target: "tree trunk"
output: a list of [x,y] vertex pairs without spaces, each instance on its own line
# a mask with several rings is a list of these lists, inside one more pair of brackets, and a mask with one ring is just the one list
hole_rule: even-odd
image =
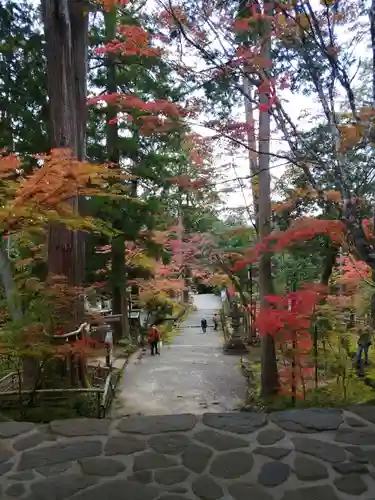
[[[271,233],[271,178],[269,166],[270,162],[270,114],[266,111],[259,111],[259,144],[258,148],[259,154],[258,168],[259,190],[258,213],[258,228],[259,240],[262,241]],[[271,396],[277,393],[279,388],[279,381],[274,339],[271,335],[267,334],[262,337],[261,344],[261,390],[262,396],[266,397]],[[271,265],[271,253],[262,251],[259,261],[258,273],[259,279],[260,309],[270,308],[265,298],[274,292]],[[269,23],[264,21],[264,36],[261,48],[261,59],[268,61],[271,59],[271,40]],[[268,96],[260,91],[259,96],[260,105],[268,105]]]
[[[84,0],[41,0],[42,11],[46,42],[46,50],[51,138],[51,147],[56,148],[65,148],[71,151],[74,157],[83,160],[85,152],[87,51],[88,17],[84,7]],[[84,240],[83,236],[76,231],[71,231],[59,224],[52,224],[49,231],[48,244],[48,267],[49,275],[57,275],[64,276],[70,285],[81,285],[83,278],[85,261]],[[69,311],[73,328],[82,320],[84,310],[82,298],[77,297],[73,310]],[[78,212],[78,196],[71,200],[72,207]]]
[[[52,148],[68,149],[74,157],[80,160],[85,158],[86,107],[88,27],[88,18],[84,0],[41,0],[42,13],[45,33],[50,121],[51,143]],[[75,286],[82,285],[85,265],[85,249],[83,233],[69,230],[61,224],[50,224],[48,239],[48,270],[50,278],[55,275],[63,276],[69,285]],[[79,293],[74,299],[74,303],[64,309],[67,325],[74,329],[82,322],[84,313],[84,297]],[[86,379],[84,375],[86,369],[84,357],[78,358],[80,377],[72,373],[72,384],[76,385]],[[77,195],[69,201],[77,214],[79,210],[79,200]]]
[[[245,109],[245,114],[246,122],[248,127],[247,132],[248,151],[249,161],[249,167],[251,179],[251,186],[254,211],[254,225],[259,242],[259,179],[258,172],[259,158],[256,152],[257,150],[257,144],[255,134],[255,129],[253,125],[255,121],[253,105],[253,92],[252,85],[248,76],[250,73],[250,69],[245,65],[244,70],[243,89],[244,93]],[[256,336],[256,331],[254,327],[254,320],[252,308],[253,303],[252,296],[252,275],[251,278],[251,283],[248,279],[248,288],[250,288],[250,313],[248,316],[248,329],[247,333],[248,341],[251,342]],[[252,274],[252,270],[249,272]]]
[[[373,106],[375,106],[375,0],[372,0],[369,14],[370,22],[371,45],[372,57],[372,92]],[[374,330],[375,328],[375,292],[373,292],[371,299],[371,325]],[[375,206],[373,209],[373,234],[375,234]],[[375,268],[372,268],[372,279],[375,283]],[[372,243],[373,247],[375,243],[374,240]]]
[[257,147],[254,128],[250,127],[254,122],[253,97],[252,86],[248,76],[250,69],[245,66],[244,71],[245,74],[243,84],[243,88],[245,99],[245,114],[246,122],[248,127],[247,132],[248,151],[251,182],[254,212],[254,223],[257,234],[259,226],[258,224],[259,204],[259,176],[257,176],[259,159],[256,152]]
[[[123,234],[113,239],[112,243],[111,262],[112,313],[122,315],[121,321],[113,323],[114,336],[114,340],[117,341],[125,335],[125,300],[125,239]],[[118,144],[119,140],[118,133],[118,126],[115,120],[117,116],[117,110],[115,106],[108,105],[106,132],[106,139],[108,160],[113,164],[113,168],[119,168],[119,164],[120,156]],[[117,81],[116,60],[112,53],[108,53],[106,60],[106,89],[108,94],[113,94],[117,92]],[[104,13],[106,42],[110,42],[116,38],[116,14],[117,10],[114,6],[110,11]]]
[[113,323],[114,335],[114,341],[118,341],[122,337],[126,336],[126,322],[127,318],[125,318],[126,312],[125,302],[126,298],[126,284],[125,251],[124,236],[118,236],[112,240],[111,261],[111,276],[112,298],[112,314],[121,314],[121,321]]

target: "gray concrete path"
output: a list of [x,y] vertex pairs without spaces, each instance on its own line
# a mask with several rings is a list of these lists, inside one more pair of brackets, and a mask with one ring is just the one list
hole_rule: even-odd
[[[194,296],[194,304],[198,310],[192,312],[181,325],[172,345],[162,347],[160,356],[151,357],[149,352],[139,361],[128,365],[118,388],[118,395],[113,405],[112,412],[113,417],[138,414],[147,415],[191,413],[200,414],[208,411],[213,412],[231,411],[238,408],[243,401],[245,393],[245,382],[239,368],[239,357],[222,353],[222,333],[213,331],[212,322],[213,314],[220,308],[220,297],[208,294]],[[206,318],[209,326],[205,335],[199,328],[202,316]]]

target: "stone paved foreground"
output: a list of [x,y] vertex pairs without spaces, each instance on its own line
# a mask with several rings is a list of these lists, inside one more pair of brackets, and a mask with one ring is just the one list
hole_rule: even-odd
[[324,409],[299,410],[275,413],[267,417],[263,414],[249,413],[210,413],[197,417],[191,414],[147,417],[132,417],[116,420],[86,420],[55,421],[48,425],[10,422],[0,423],[0,449],[1,499],[56,500],[191,500],[195,499],[212,500],[220,499],[247,500],[375,500],[375,407],[360,407],[347,411]]

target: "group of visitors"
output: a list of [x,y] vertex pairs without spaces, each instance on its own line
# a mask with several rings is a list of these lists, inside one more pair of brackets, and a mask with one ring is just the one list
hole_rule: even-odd
[[[367,366],[369,362],[369,349],[372,344],[372,329],[368,326],[360,326],[358,332],[357,350],[356,359],[357,366],[360,367],[363,357],[364,359],[364,365]],[[151,356],[160,355],[161,333],[155,325],[152,325],[149,330],[148,341],[151,351]],[[203,333],[206,333],[208,324],[206,318],[201,318],[201,328]],[[217,332],[218,326],[218,318],[216,313],[212,318],[213,330]]]
[[[203,333],[206,333],[207,328],[208,324],[206,319],[204,318],[202,318],[201,323],[201,328]],[[218,321],[217,314],[214,314],[212,322],[213,322],[213,327],[214,331],[217,331],[218,327]]]
[[[155,325],[151,325],[148,334],[148,342],[150,346],[152,356],[156,355],[160,355],[161,334],[159,330]],[[218,326],[218,319],[217,314],[214,314],[212,321],[213,323],[213,330],[217,332]],[[206,318],[202,318],[201,323],[201,328],[203,333],[206,333],[207,327],[208,326]]]

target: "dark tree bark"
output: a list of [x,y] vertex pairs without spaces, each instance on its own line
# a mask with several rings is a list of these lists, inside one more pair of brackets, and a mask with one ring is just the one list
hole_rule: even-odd
[[[373,107],[375,104],[375,0],[372,0],[369,14],[370,22],[371,47],[372,55],[372,91]],[[372,328],[375,328],[375,291],[371,298],[371,324]],[[375,235],[375,206],[373,209],[373,231]],[[372,279],[375,283],[375,266],[372,266]]]
[[[258,216],[257,226],[258,230],[259,240],[262,241],[271,233],[271,186],[270,163],[270,154],[271,118],[269,113],[260,111],[259,114],[259,148],[258,175],[259,183]],[[264,397],[271,397],[277,393],[279,389],[279,377],[275,347],[275,342],[273,337],[268,333],[261,338],[261,392]],[[274,293],[274,289],[271,265],[271,254],[268,252],[263,252],[260,257],[258,266],[260,306],[263,309],[270,307],[265,297]],[[267,61],[271,61],[271,27],[269,23],[265,23],[263,38],[261,48],[261,56]],[[260,104],[268,105],[268,98],[265,94],[260,92],[259,99]]]
[[[41,0],[42,13],[46,43],[46,50],[51,142],[51,148],[63,148],[69,150],[71,155],[79,160],[83,160],[85,155],[87,65],[88,31],[88,14],[85,0]],[[77,231],[72,231],[60,224],[50,224],[48,239],[48,270],[50,278],[56,275],[64,277],[69,285],[77,286],[82,284],[85,265],[85,247],[83,234]],[[82,294],[78,293],[73,303],[66,306],[64,311],[65,322],[72,331],[82,322],[84,313],[84,302]],[[72,385],[86,385],[86,365],[84,357],[71,354],[71,367]],[[79,212],[79,200],[78,195],[69,200],[74,211]]]
[[[114,323],[114,333],[115,341],[129,334],[128,321],[126,303],[126,280],[125,257],[125,239],[122,234],[112,240],[111,263],[112,312],[112,314],[121,314],[121,321]],[[107,127],[106,136],[108,160],[113,164],[113,168],[120,168],[119,165],[120,158],[118,128],[117,124],[113,121],[117,115],[117,110],[115,106],[108,106],[107,117]],[[109,53],[106,60],[107,74],[107,93],[111,94],[117,92],[117,76],[116,59],[114,55]],[[105,29],[108,43],[116,37],[116,8],[113,8],[111,11],[104,13]]]
[[[42,11],[46,42],[46,50],[51,139],[51,147],[56,148],[65,148],[71,151],[73,156],[81,160],[85,155],[87,53],[88,17],[85,7],[85,0],[41,0]],[[84,239],[82,235],[76,231],[71,231],[59,224],[50,225],[48,244],[48,266],[49,274],[64,276],[70,285],[78,285],[82,284],[85,262]],[[83,300],[77,300],[77,306],[74,311],[72,323],[77,323],[82,319],[83,311]],[[74,209],[78,212],[79,199],[76,197],[70,201]]]

